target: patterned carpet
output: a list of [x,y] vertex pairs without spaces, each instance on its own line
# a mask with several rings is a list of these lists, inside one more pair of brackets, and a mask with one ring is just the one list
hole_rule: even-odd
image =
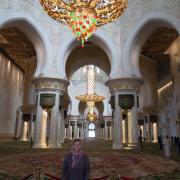
[[[179,164],[174,161],[158,156],[154,156],[146,154],[136,153],[126,150],[121,151],[109,150],[105,150],[104,152],[102,147],[92,150],[93,149],[88,150],[88,145],[85,149],[86,153],[90,159],[91,165],[91,178],[102,176],[106,174],[110,174],[114,168],[121,176],[135,177],[134,178],[141,176],[145,176],[151,174],[160,174],[166,172],[171,172],[175,169],[179,167]],[[13,176],[23,177],[32,172],[38,167],[42,167],[42,172],[52,174],[56,176],[60,177],[61,173],[62,166],[63,160],[65,156],[68,152],[69,146],[68,148],[52,150],[33,150],[26,152],[15,154],[17,153],[12,153],[0,155],[0,174],[7,174]]]

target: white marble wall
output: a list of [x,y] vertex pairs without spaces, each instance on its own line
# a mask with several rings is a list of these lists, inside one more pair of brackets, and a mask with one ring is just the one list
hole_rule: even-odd
[[143,85],[141,87],[139,94],[139,107],[142,108],[145,106],[155,106],[158,104],[158,100],[157,91],[158,85],[156,71],[156,64],[153,60],[143,56],[141,56],[140,59],[140,69],[142,76],[143,81],[144,81]]
[[22,105],[23,85],[23,73],[9,60],[1,53],[0,54],[0,136],[13,136],[14,134],[15,129],[16,113],[18,106]]

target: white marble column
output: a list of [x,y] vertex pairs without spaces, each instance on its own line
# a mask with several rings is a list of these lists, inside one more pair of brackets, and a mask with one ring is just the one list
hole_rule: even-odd
[[31,113],[31,116],[29,124],[29,139],[31,139],[32,138],[33,140],[33,113]]
[[122,141],[123,143],[127,143],[126,140],[126,125],[125,120],[122,120],[122,135],[123,133],[122,137]]
[[64,111],[62,108],[59,112],[59,122],[58,126],[59,124],[58,129],[58,140],[59,144],[65,143],[64,142],[65,135],[66,131],[65,133],[66,130],[64,120]]
[[108,121],[105,121],[104,134],[104,140],[108,140],[108,127],[106,123]]
[[70,121],[73,121],[75,123],[73,127],[71,128],[73,128],[74,136],[73,138],[76,139],[78,138],[78,128],[77,124],[79,119],[79,116],[70,115]]
[[68,132],[69,136],[69,139],[72,139],[72,127],[73,126],[69,125],[69,134]]
[[142,133],[142,138],[144,138],[144,129],[143,125],[140,125],[140,129]]
[[112,123],[110,127],[109,126],[110,133],[109,140],[112,140]]
[[64,128],[64,138],[67,138],[67,129],[69,128]]
[[105,137],[104,128],[101,128],[101,138],[103,141]]
[[[47,126],[47,112],[43,110],[39,104],[38,102],[37,115],[37,117],[35,123],[35,141],[33,145],[33,148],[47,148],[46,138]],[[40,99],[40,95],[39,94],[38,99]]]
[[60,145],[62,142],[62,132],[63,134],[62,129],[62,120],[61,122],[62,118],[62,111],[60,110],[58,114],[58,141]]
[[40,105],[40,94],[55,94],[55,105],[52,107],[51,112],[51,118],[50,137],[49,146],[47,147],[55,148],[60,147],[60,144],[58,140],[58,136],[59,118],[59,105],[60,107],[59,100],[59,95],[64,93],[69,83],[67,80],[63,79],[46,77],[40,77],[33,79],[33,83],[36,89],[38,95],[37,104],[36,114],[35,135],[35,142],[33,147],[36,148],[46,148],[47,146],[46,138],[47,136],[47,112],[44,111]]
[[146,134],[147,128],[146,130],[147,127],[147,125],[144,119],[143,130],[143,138],[147,139]]
[[153,131],[154,141],[152,142],[157,143],[158,141],[158,132],[157,123],[153,123]]
[[118,99],[118,93],[115,93],[115,104],[114,119],[114,128],[113,126],[114,130],[113,145],[113,147],[111,148],[116,149],[121,149],[123,148],[122,141],[122,111],[120,106],[119,108]]
[[135,106],[129,111],[131,112],[128,112],[128,147],[131,148],[137,148],[138,136],[137,129],[138,131],[137,114],[137,110]]
[[61,114],[61,120],[62,124],[61,129],[62,135],[61,136],[62,140],[61,143],[64,143],[65,133],[64,128],[65,130],[65,126],[64,115],[64,110],[62,110],[61,112],[62,116]]
[[77,125],[77,122],[79,121],[75,120],[74,133],[74,139],[77,139],[78,137],[78,131],[79,133],[78,129],[79,129]]
[[128,121],[126,116],[125,123],[125,142],[128,143]]
[[151,132],[151,136],[150,139],[151,137],[151,142],[155,141],[154,140],[154,134],[153,129],[154,131],[153,127],[153,123],[151,122],[150,121]]
[[22,131],[20,140],[23,141],[27,141],[28,139],[28,133],[27,135],[28,131],[28,122],[27,122],[23,120],[22,125]]
[[151,124],[149,115],[147,115],[148,125],[148,142],[151,142],[152,141],[151,136]]
[[55,98],[55,104],[52,109],[51,114],[51,120],[50,135],[49,148],[60,148],[61,146],[60,142],[58,140],[58,128],[60,125],[60,118],[58,117],[62,117],[59,114],[59,94],[60,96],[59,92],[53,92],[51,93],[56,95]]

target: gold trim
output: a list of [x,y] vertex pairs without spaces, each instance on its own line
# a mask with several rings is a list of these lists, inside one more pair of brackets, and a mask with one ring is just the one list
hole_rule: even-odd
[[143,83],[143,80],[138,78],[116,78],[118,79],[113,79],[106,81],[105,85],[106,84],[108,86],[109,86],[111,92],[117,90],[134,90],[139,91],[140,88]]
[[51,78],[35,78],[37,79],[33,79],[32,81],[35,86],[36,89],[49,89],[60,90],[64,92],[69,84],[69,81],[63,79]]

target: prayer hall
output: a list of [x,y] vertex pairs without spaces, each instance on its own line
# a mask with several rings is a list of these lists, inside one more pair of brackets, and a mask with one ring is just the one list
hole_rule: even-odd
[[[180,0],[0,0],[0,180],[62,180],[62,172],[64,159],[68,153],[72,152],[74,139],[80,139],[83,152],[89,158],[90,166],[90,177],[82,180],[175,180],[180,179]],[[74,176],[74,180],[81,180]]]

